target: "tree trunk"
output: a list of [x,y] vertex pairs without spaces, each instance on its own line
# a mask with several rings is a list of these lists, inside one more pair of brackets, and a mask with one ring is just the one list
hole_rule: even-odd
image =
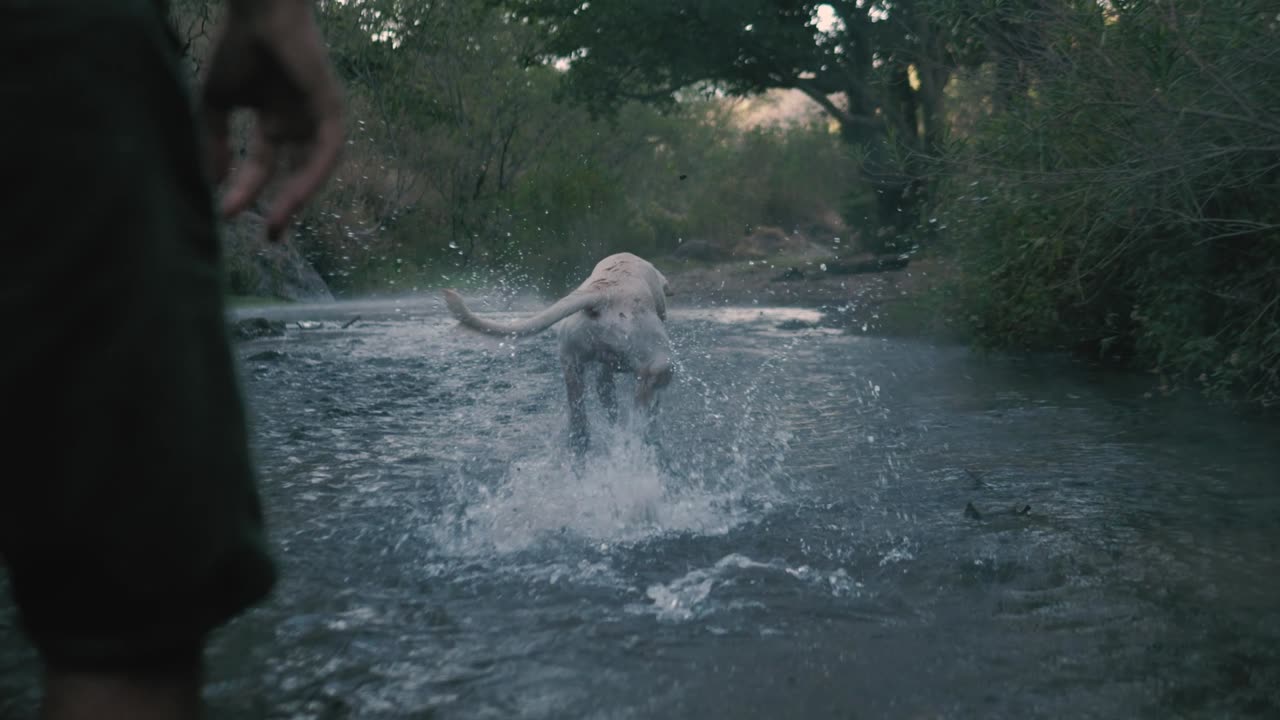
[[840,135],[847,142],[864,150],[863,159],[859,172],[875,193],[874,218],[877,228],[877,240],[868,239],[868,249],[877,252],[894,250],[894,237],[913,226],[918,215],[919,192],[914,188],[916,183],[901,162],[900,147],[903,143],[908,151],[915,151],[919,143],[914,114],[916,100],[903,72],[901,85],[891,90],[892,98],[882,105],[885,123],[876,129],[861,123],[842,122]]

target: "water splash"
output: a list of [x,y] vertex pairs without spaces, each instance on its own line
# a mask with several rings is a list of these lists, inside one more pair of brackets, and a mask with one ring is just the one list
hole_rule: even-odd
[[[767,580],[775,581],[788,577],[800,582],[807,591],[815,589],[835,597],[857,597],[863,593],[863,583],[852,578],[843,567],[830,572],[813,568],[806,565],[794,568],[754,560],[740,553],[730,553],[708,568],[695,569],[667,583],[653,583],[646,589],[645,595],[651,602],[629,604],[626,609],[633,614],[651,614],[661,621],[682,622],[705,616],[720,607],[711,601],[713,592],[718,587],[726,587],[734,583],[736,578],[746,573],[764,574]],[[749,605],[760,606],[760,601],[750,601]],[[732,607],[736,604],[731,601],[727,605]]]
[[695,570],[667,584],[653,584],[646,591],[646,595],[652,602],[651,606],[632,605],[627,608],[633,612],[653,612],[660,620],[681,621],[693,618],[698,611],[698,606],[710,596],[713,586],[732,571],[757,568],[769,569],[770,565],[755,561],[743,555],[735,553],[724,557],[711,568]]
[[[600,546],[634,543],[670,534],[721,535],[771,509],[787,493],[781,489],[790,436],[779,412],[790,387],[785,370],[796,338],[778,344],[774,352],[743,358],[750,371],[727,376],[694,325],[678,328],[673,338],[679,356],[676,384],[664,394],[659,420],[648,444],[622,402],[620,423],[611,426],[596,407],[591,409],[593,451],[577,463],[566,448],[563,409],[536,422],[556,424],[556,431],[523,437],[522,448],[473,475],[460,469],[453,480],[453,500],[435,534],[435,542],[446,554],[471,556],[502,555],[535,548],[541,543],[567,541]],[[619,379],[618,397],[629,396],[628,380]],[[713,324],[703,323],[702,332],[718,333]]]
[[551,539],[569,539],[607,548],[612,544],[634,542],[666,533],[689,532],[707,535],[722,534],[744,519],[745,513],[733,492],[716,492],[665,471],[657,450],[623,427],[597,431],[603,447],[577,462],[558,444],[559,438],[549,438],[541,450],[512,463],[495,488],[458,478],[460,496],[451,522],[437,530],[437,542],[449,552],[464,555],[517,552]]

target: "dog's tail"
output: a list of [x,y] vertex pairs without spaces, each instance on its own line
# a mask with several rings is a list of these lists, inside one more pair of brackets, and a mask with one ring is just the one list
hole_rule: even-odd
[[502,323],[486,320],[477,316],[466,306],[461,297],[455,290],[445,289],[444,294],[446,303],[450,311],[463,325],[486,334],[499,335],[531,335],[543,331],[559,321],[577,312],[601,304],[605,297],[600,293],[573,293],[561,299],[543,311],[531,317],[511,323]]

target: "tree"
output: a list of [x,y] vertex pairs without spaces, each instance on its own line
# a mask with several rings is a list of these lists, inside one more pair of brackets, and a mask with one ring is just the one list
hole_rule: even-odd
[[327,271],[342,275],[386,276],[389,262],[397,272],[403,266],[467,266],[501,251],[494,230],[503,223],[519,178],[546,152],[547,140],[567,120],[568,111],[549,102],[552,69],[521,67],[516,58],[530,53],[537,38],[530,28],[501,17],[482,1],[442,3],[368,0],[349,2],[321,2],[320,15],[336,67],[347,85],[352,144],[335,179],[306,221],[313,255]]
[[860,170],[876,191],[874,219],[882,229],[902,230],[913,225],[924,184],[915,160],[938,149],[945,135],[944,90],[955,63],[973,52],[972,43],[954,41],[950,33],[934,21],[929,0],[854,0],[819,2],[796,0],[704,0],[676,3],[623,0],[505,0],[505,5],[519,17],[542,28],[549,40],[542,62],[568,62],[564,88],[598,113],[612,113],[626,100],[670,105],[689,89],[734,94],[751,94],[777,88],[802,91],[838,122],[843,137],[859,150]]
[[179,44],[182,57],[187,66],[189,78],[193,80],[198,77],[202,64],[208,53],[208,46],[211,41],[216,18],[221,9],[221,0],[171,0],[168,4],[168,20],[174,36]]

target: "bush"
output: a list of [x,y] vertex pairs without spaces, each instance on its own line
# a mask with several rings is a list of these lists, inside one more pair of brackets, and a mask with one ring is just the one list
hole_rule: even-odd
[[1109,11],[1096,3],[1037,3],[998,24],[1019,31],[999,38],[1019,72],[977,72],[970,75],[968,92],[985,93],[990,111],[957,137],[937,169],[941,176],[934,211],[963,267],[963,311],[980,341],[988,345],[1074,349],[1157,373],[1168,388],[1195,385],[1220,398],[1237,398],[1262,407],[1280,403],[1280,197],[1280,57],[1275,51],[1278,23],[1274,5],[1263,0],[1191,1],[1177,3],[1113,2]]

